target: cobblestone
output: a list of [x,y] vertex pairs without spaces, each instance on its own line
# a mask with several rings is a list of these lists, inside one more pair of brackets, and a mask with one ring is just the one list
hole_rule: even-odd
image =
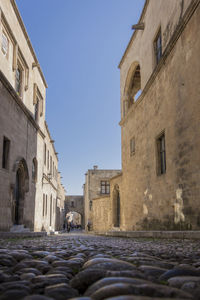
[[108,299],[112,300],[157,299],[200,299],[200,241],[184,240],[129,239],[87,235],[79,233],[71,233],[54,236],[32,239],[0,240],[0,300],[20,299],[31,300],[55,299],[62,300],[70,299],[95,300]]

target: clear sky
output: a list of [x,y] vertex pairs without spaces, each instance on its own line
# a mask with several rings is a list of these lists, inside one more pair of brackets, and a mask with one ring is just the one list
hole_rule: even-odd
[[121,142],[119,120],[120,122],[120,74],[118,65],[132,34],[131,26],[138,22],[145,0],[16,0],[17,4],[46,80],[48,84],[46,118],[56,149],[59,154],[59,169],[63,177],[62,182],[66,189],[68,195],[83,194],[82,186],[85,180],[84,174],[96,164],[101,169],[121,169]]

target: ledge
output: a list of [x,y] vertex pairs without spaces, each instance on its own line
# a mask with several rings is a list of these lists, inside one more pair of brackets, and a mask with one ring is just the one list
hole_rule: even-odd
[[115,237],[134,238],[146,238],[173,239],[200,239],[200,231],[109,231],[105,233],[99,233],[95,232],[95,234],[99,235],[103,235],[111,237]]
[[28,238],[43,237],[47,236],[47,232],[0,232],[0,239],[15,239]]

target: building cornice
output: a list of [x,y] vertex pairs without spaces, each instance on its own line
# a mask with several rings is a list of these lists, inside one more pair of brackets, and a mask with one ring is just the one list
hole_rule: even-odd
[[158,64],[155,68],[144,88],[141,95],[140,96],[137,100],[132,106],[129,110],[127,114],[119,123],[120,126],[123,126],[125,124],[129,117],[136,109],[147,93],[157,76],[157,75],[165,64],[168,57],[175,46],[177,41],[184,30],[187,24],[196,10],[197,8],[200,4],[200,0],[193,0],[188,8],[185,13],[182,19],[178,25],[171,38]]
[[[44,172],[43,174],[43,179],[45,179],[48,183],[49,184],[53,187],[53,188],[57,193],[58,190],[55,186],[47,176]],[[42,183],[44,184],[43,181]]]
[[123,175],[122,171],[121,173],[114,176],[110,178],[110,181],[122,176]]
[[54,152],[55,155],[58,161],[58,153],[56,151],[54,144],[54,140],[52,140],[50,132],[48,126],[47,122],[45,120],[45,127],[49,137],[50,142],[52,145]]
[[10,0],[11,3],[16,16],[21,28],[26,40],[32,55],[33,55],[34,61],[34,65],[37,66],[39,72],[41,76],[43,82],[46,88],[48,87],[44,76],[38,61],[34,50],[30,40],[28,34],[24,25],[23,21],[16,4],[15,1],[16,0]]
[[0,81],[1,81],[3,85],[12,97],[13,99],[16,103],[21,109],[27,117],[28,120],[30,121],[37,131],[41,136],[44,140],[45,135],[44,134],[37,123],[36,122],[33,117],[32,114],[27,108],[24,104],[21,99],[12,86],[5,76],[1,70],[0,71]]
[[[127,54],[129,49],[133,42],[136,36],[137,32],[137,30],[135,30],[132,35],[124,53],[118,66],[118,68],[121,68],[121,66]],[[147,8],[148,5],[150,0],[146,0],[146,1],[143,8],[140,18],[138,22],[138,24],[142,23],[142,20],[146,12]]]

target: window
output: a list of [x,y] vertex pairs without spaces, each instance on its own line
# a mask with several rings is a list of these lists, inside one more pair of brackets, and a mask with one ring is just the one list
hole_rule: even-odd
[[1,48],[4,55],[5,56],[9,55],[8,54],[9,44],[8,38],[4,32],[2,32],[2,43]]
[[46,142],[44,145],[44,163],[46,166]]
[[101,181],[101,194],[109,194],[110,192],[110,185],[109,181]]
[[34,118],[36,122],[38,122],[39,112],[39,99],[37,98],[34,109]]
[[47,164],[48,170],[49,168],[49,149],[48,152]]
[[15,79],[16,91],[19,96],[23,95],[22,94],[22,69],[18,66],[16,70],[15,77]]
[[5,137],[4,136],[3,143],[3,149],[2,164],[2,168],[7,169],[9,168],[9,158],[10,144],[10,140]]
[[44,218],[45,210],[45,194],[43,194],[43,216]]
[[135,138],[132,138],[130,141],[130,156],[134,155],[135,153]]
[[52,224],[52,196],[51,194],[50,203],[50,227]]
[[52,175],[52,156],[50,156],[50,172]]
[[36,158],[34,158],[32,164],[32,179],[35,183],[37,179],[37,162]]
[[46,196],[46,204],[45,211],[45,215],[47,215],[47,194]]
[[166,173],[166,157],[165,140],[165,134],[163,133],[158,137],[157,141],[157,145],[158,159],[158,175],[162,175],[162,174]]
[[71,201],[71,207],[74,207],[74,201]]
[[158,64],[161,58],[162,54],[162,42],[161,29],[160,29],[154,41],[154,47],[156,62],[156,64]]

